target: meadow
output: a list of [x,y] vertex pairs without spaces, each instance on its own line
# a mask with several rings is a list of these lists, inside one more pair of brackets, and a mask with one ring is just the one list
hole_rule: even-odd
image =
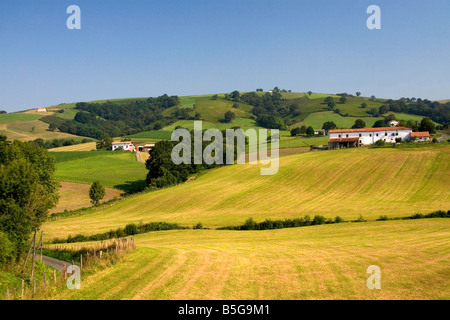
[[[450,145],[430,145],[415,148],[397,149],[378,149],[364,148],[309,152],[281,157],[277,174],[270,176],[260,176],[261,165],[248,164],[228,166],[211,170],[191,181],[173,187],[139,195],[121,202],[115,206],[90,213],[78,218],[69,218],[47,223],[44,228],[50,237],[65,237],[79,233],[92,234],[122,227],[129,223],[164,221],[190,226],[200,222],[206,227],[211,228],[243,224],[246,219],[251,217],[258,222],[268,218],[279,219],[319,215],[334,219],[337,215],[347,220],[357,219],[360,215],[369,220],[375,220],[381,215],[392,217],[410,216],[417,212],[426,213],[438,210],[448,210],[450,203],[450,194],[448,186],[450,167]],[[80,164],[72,161],[61,163],[64,172],[71,178],[84,176],[89,180],[89,173],[83,174],[92,160],[100,161],[94,157],[80,160],[84,167],[80,170]],[[59,168],[57,175],[64,178]]]
[[324,123],[328,121],[334,122],[338,128],[351,128],[354,124],[356,119],[362,119],[365,123],[367,128],[372,127],[374,123],[378,120],[383,119],[382,117],[368,117],[367,115],[363,117],[354,117],[352,116],[344,117],[332,111],[325,111],[321,112],[317,112],[309,114],[303,122],[304,125],[313,127],[315,129],[321,129]]
[[[60,212],[67,210],[69,211],[92,206],[91,201],[89,197],[89,190],[91,186],[90,184],[80,183],[75,182],[61,181],[59,191],[60,198],[56,206],[49,211],[50,214]],[[105,196],[101,201],[107,201],[112,199],[115,197],[120,198],[123,191],[115,189],[109,188],[105,188]]]
[[104,186],[130,192],[138,190],[146,186],[145,180],[147,172],[145,165],[137,161],[135,153],[123,152],[110,152],[106,151],[102,152],[94,151],[85,152],[81,151],[75,152],[54,152],[50,153],[57,159],[57,169],[55,174],[56,178],[62,181],[68,181],[92,184],[96,179]]
[[[119,264],[83,279],[81,290],[65,290],[58,299],[213,299],[400,299],[450,299],[450,283],[448,276],[450,269],[450,219],[427,219],[420,220],[386,221],[313,226],[301,228],[261,231],[174,230],[154,232],[135,236],[137,251],[125,257]],[[369,275],[366,271],[369,265],[378,265],[381,271],[381,290],[369,290],[365,284]]]

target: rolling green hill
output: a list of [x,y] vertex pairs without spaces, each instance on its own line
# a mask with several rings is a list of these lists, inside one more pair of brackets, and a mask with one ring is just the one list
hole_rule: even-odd
[[[108,231],[131,223],[159,221],[174,222],[184,225],[193,225],[200,221],[206,227],[217,227],[242,224],[246,219],[252,217],[259,221],[268,218],[291,218],[307,215],[322,215],[328,218],[339,216],[345,219],[356,219],[361,215],[367,219],[375,219],[382,215],[393,217],[408,216],[418,212],[430,212],[441,209],[446,211],[450,205],[450,194],[448,186],[450,167],[450,145],[431,145],[427,147],[402,149],[375,149],[363,148],[304,153],[280,158],[280,167],[277,174],[270,176],[260,176],[260,166],[250,164],[229,166],[212,170],[192,181],[173,187],[133,197],[112,207],[77,218],[64,219],[47,223],[45,227],[50,237],[60,237],[78,233],[90,234]],[[85,183],[99,167],[105,168],[112,159],[103,160],[99,157],[70,161],[56,173],[59,177],[67,180],[82,177]],[[94,171],[84,169],[92,162],[96,163]],[[117,175],[123,174],[117,170]],[[108,184],[114,186],[117,182]]]

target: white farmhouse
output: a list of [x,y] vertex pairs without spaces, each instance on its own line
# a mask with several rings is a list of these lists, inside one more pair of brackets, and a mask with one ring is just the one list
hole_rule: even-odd
[[399,122],[400,121],[395,120],[391,120],[390,122],[389,120],[389,124],[391,127],[395,127],[398,126]]
[[329,141],[329,149],[335,149],[361,146],[374,144],[377,140],[383,140],[388,143],[394,143],[399,137],[401,141],[410,140],[412,131],[410,128],[402,127],[381,127],[377,128],[348,129],[341,129],[329,130],[328,134],[330,138]]
[[120,141],[116,141],[112,143],[112,151],[116,150],[116,149],[121,147],[124,151],[135,151],[135,147],[132,141],[124,141],[126,142]]

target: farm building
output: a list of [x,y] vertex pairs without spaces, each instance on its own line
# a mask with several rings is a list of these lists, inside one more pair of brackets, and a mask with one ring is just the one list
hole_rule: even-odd
[[429,141],[430,139],[430,135],[428,131],[424,132],[411,132],[411,139],[413,139],[415,141]]
[[148,152],[156,145],[154,144],[147,144],[143,146],[138,146],[138,151],[143,152]]
[[46,108],[37,108],[36,111],[39,112],[46,112],[47,111]]
[[118,142],[120,141],[116,141],[112,143],[112,151],[117,150],[115,149],[121,148],[125,151],[135,151],[135,147],[132,141],[126,141]]
[[402,127],[381,127],[377,128],[348,129],[339,129],[329,130],[329,149],[334,149],[356,147],[374,144],[377,140],[382,140],[393,143],[399,138],[403,141],[406,140],[410,140],[412,131],[410,128]]
[[390,122],[389,120],[389,124],[391,127],[395,127],[398,126],[399,122],[400,121],[395,120],[391,120]]

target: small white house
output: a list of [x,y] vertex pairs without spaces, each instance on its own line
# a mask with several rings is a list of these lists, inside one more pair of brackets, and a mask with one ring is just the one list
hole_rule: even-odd
[[122,142],[116,141],[112,143],[112,151],[116,150],[117,148],[121,148],[125,151],[135,151],[135,147],[132,141],[128,141]]
[[39,112],[46,112],[47,111],[46,108],[37,108],[36,111]]
[[391,120],[390,122],[389,120],[389,124],[391,127],[395,127],[398,126],[399,122],[400,121],[395,120]]
[[339,129],[329,130],[328,134],[330,138],[329,141],[329,149],[334,149],[350,147],[356,147],[373,144],[379,140],[383,140],[388,143],[394,143],[399,137],[401,141],[410,140],[412,131],[410,128],[402,127],[381,127],[379,128],[346,129]]

